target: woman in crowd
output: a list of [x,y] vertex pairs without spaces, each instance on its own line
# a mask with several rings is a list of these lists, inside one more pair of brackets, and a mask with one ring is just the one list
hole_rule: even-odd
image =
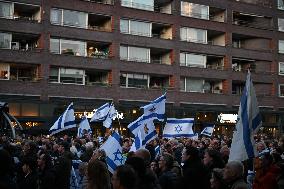
[[88,184],[87,188],[90,189],[111,189],[110,182],[110,176],[108,172],[107,166],[102,162],[98,160],[91,160],[88,164],[87,172]]

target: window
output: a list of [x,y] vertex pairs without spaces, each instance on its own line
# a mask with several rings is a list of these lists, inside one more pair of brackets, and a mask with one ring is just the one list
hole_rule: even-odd
[[185,78],[181,78],[180,82],[180,87],[181,91],[192,92],[198,92],[203,93],[204,91],[204,80],[198,79]]
[[9,64],[6,64],[0,63],[0,80],[9,80],[9,76],[10,68]]
[[181,1],[181,14],[182,16],[186,16],[196,18],[209,20],[209,6],[202,5],[186,2]]
[[12,3],[4,2],[0,2],[0,18],[13,18],[13,14]]
[[279,45],[278,49],[279,47],[278,52],[280,53],[284,53],[284,40],[279,40]]
[[79,56],[86,56],[86,42],[69,40],[60,39],[56,39],[52,38],[50,40],[50,51],[51,53],[60,54],[65,54]]
[[11,47],[12,35],[7,33],[0,33],[0,49],[11,49]]
[[284,62],[279,62],[279,75],[284,75]]
[[148,75],[140,74],[134,74],[122,73],[120,77],[120,86],[126,87],[141,88],[149,88],[149,77]]
[[122,6],[134,8],[145,10],[152,11],[154,11],[154,0],[122,0],[121,3]]
[[206,55],[189,54],[185,53],[180,53],[180,65],[183,66],[196,67],[205,68],[206,66]]
[[279,87],[279,95],[280,97],[284,97],[284,84],[280,84]]
[[282,0],[278,0],[278,9],[283,10],[284,10],[284,1]]
[[132,61],[141,62],[145,62],[150,63],[150,49],[145,48],[135,47],[127,46],[129,47],[124,46],[120,46],[120,59],[123,60]]
[[49,78],[50,82],[55,82],[69,84],[75,84],[84,85],[85,83],[85,72],[86,71],[77,69],[61,68],[51,68],[50,73],[50,74]]
[[280,18],[278,18],[278,31],[284,31],[284,19]]
[[76,27],[85,28],[87,27],[87,13],[75,11],[58,9],[51,9],[51,15],[50,19],[52,24],[62,25],[67,26],[72,26]]
[[207,31],[205,30],[193,28],[189,28],[183,27],[180,30],[180,37],[182,41],[186,41],[198,43],[203,43],[207,44]]
[[120,22],[120,29],[121,33],[125,33],[128,34],[144,36],[151,37],[151,23],[144,22],[140,21],[128,20],[121,19]]

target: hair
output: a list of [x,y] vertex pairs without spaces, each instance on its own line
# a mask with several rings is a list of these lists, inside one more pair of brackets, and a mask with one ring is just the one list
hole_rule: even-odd
[[174,163],[174,159],[172,155],[168,153],[163,153],[161,157],[163,157],[165,161],[166,170],[168,170],[172,168]]
[[31,156],[28,156],[24,157],[22,161],[23,165],[25,165],[29,166],[29,167],[31,171],[35,171],[37,167],[37,160]]
[[130,157],[129,159],[128,157],[125,163],[127,165],[133,166],[132,167],[136,172],[139,177],[140,178],[144,176],[146,172],[146,167],[145,163],[143,159],[139,157]]
[[43,155],[44,153],[43,160],[44,162],[45,160],[45,169],[50,168],[54,165],[52,164],[52,160],[51,156],[45,151],[41,151],[43,152],[40,152],[39,156]]
[[98,160],[91,160],[88,164],[87,172],[88,180],[88,188],[91,189],[95,188],[96,189],[110,189],[110,177],[107,169],[106,164]]
[[185,149],[185,151],[186,155],[190,155],[190,159],[193,160],[200,160],[199,153],[198,149],[194,147],[190,146],[187,146]]
[[239,161],[231,161],[227,163],[227,168],[228,166],[230,170],[234,173],[236,179],[237,178],[242,178],[244,174],[244,168],[243,164]]
[[117,177],[120,182],[120,186],[121,184],[124,188],[129,189],[135,188],[137,179],[134,169],[131,166],[127,165],[120,165],[122,166],[118,166],[116,170]]
[[146,149],[140,149],[136,151],[135,154],[136,157],[139,157],[143,159],[147,167],[150,163],[151,161],[151,156],[150,152]]
[[220,152],[212,149],[208,149],[204,152],[206,153],[206,151],[211,158],[212,158],[212,162],[211,166],[213,166],[213,168],[224,168],[225,164],[223,160]]

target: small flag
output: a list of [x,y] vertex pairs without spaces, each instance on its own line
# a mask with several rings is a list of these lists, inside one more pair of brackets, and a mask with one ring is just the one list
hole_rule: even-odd
[[143,115],[147,117],[149,116],[160,121],[164,121],[165,117],[165,108],[166,96],[166,92],[165,94],[156,99],[149,104],[145,106],[141,107],[141,109],[144,109],[144,113]]
[[155,148],[155,158],[157,158],[161,153],[161,149],[160,145],[157,145]]
[[236,131],[234,131],[233,136],[230,152],[229,161],[243,161],[247,159],[253,158],[257,156],[257,152],[255,143],[254,139],[254,135],[261,126],[262,124],[255,92],[251,78],[250,70],[248,72],[245,87],[243,91],[239,108],[238,117],[236,125]]
[[121,165],[124,164],[125,160],[122,154],[122,148],[120,144],[121,137],[120,136],[117,132],[114,132],[100,148],[101,149],[103,149],[106,153],[106,161],[108,168],[108,170],[112,173],[115,171],[116,167]]
[[109,110],[108,114],[107,114],[106,118],[103,122],[103,126],[107,128],[110,128],[112,124],[113,119],[116,117],[117,113],[117,112],[113,104],[111,104]]
[[215,125],[213,124],[205,124],[205,126],[202,132],[201,133],[201,134],[211,137],[213,133]]
[[79,125],[77,136],[79,137],[83,137],[85,131],[86,132],[91,135],[92,131],[87,118],[85,115],[82,119],[82,120]]
[[95,122],[104,121],[106,118],[109,112],[111,104],[110,106],[110,103],[107,103],[97,109],[90,121],[91,122]]
[[191,137],[195,135],[192,129],[193,124],[194,122],[194,118],[188,118],[180,119],[172,118],[168,118],[163,133],[163,137],[166,138],[184,137]]
[[55,134],[67,129],[76,127],[74,112],[73,103],[71,103],[63,113],[54,124],[50,129],[51,135]]

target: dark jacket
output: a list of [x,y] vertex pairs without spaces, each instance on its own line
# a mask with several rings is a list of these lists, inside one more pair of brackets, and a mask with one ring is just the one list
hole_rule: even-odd
[[47,168],[44,170],[39,172],[39,176],[38,183],[39,189],[48,189],[55,188],[55,169],[53,168]]
[[64,152],[64,154],[58,158],[58,159],[55,163],[55,176],[56,174],[55,181],[55,188],[62,189],[69,189],[70,185],[70,180],[72,164],[72,156],[71,152]]
[[170,170],[163,172],[159,178],[159,182],[162,189],[173,189],[177,188],[177,182],[178,178],[176,174],[177,173],[175,173]]
[[32,172],[24,177],[22,181],[19,185],[19,189],[37,189],[37,182],[38,176],[36,172],[34,172],[36,171]]

